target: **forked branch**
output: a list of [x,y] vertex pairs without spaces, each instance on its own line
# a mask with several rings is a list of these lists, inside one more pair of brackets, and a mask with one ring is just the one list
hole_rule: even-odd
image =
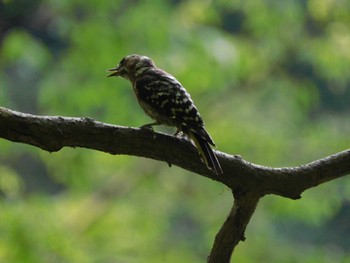
[[14,111],[0,107],[0,137],[15,142],[29,144],[50,152],[58,151],[64,147],[82,147],[101,151],[112,154],[124,154],[149,158],[175,165],[187,170],[222,183],[232,189],[235,199],[234,205],[226,221],[217,235],[208,262],[229,262],[230,256],[234,248],[243,237],[245,229],[260,198],[267,194],[274,194],[293,199],[298,199],[303,191],[320,184],[343,176],[350,173],[350,149],[298,167],[282,168],[271,168],[250,163],[237,156],[216,152],[224,173],[221,177],[213,175],[201,161],[194,146],[188,140],[165,134],[153,132],[147,129],[129,128],[101,123],[89,118],[75,118],[55,116],[37,116]]

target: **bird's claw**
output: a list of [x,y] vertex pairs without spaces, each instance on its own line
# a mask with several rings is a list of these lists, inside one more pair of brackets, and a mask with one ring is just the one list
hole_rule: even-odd
[[139,128],[142,129],[151,131],[155,131],[154,130],[151,124],[147,124],[143,125]]
[[183,138],[187,136],[186,135],[183,131],[179,130],[177,130],[174,134],[175,137]]

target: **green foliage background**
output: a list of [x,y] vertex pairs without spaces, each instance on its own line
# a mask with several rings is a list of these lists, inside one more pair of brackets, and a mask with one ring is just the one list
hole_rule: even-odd
[[[138,106],[128,81],[107,78],[105,70],[116,65],[123,56],[132,53],[145,54],[154,59],[157,65],[176,76],[192,95],[219,150],[240,155],[248,161],[276,167],[300,165],[348,148],[350,144],[350,73],[350,2],[341,0],[257,1],[194,0],[150,1],[107,1],[89,0],[53,1],[0,0],[0,104],[5,107],[34,114],[91,117],[99,121],[137,127],[150,121]],[[169,168],[165,163],[127,156],[115,156],[84,149],[66,149],[50,154],[36,148],[0,140],[0,262],[204,262],[210,250],[214,237],[229,211],[232,201],[231,194],[227,188],[176,167]],[[273,196],[264,197],[247,230],[247,240],[239,245],[233,257],[233,262],[350,262],[350,184],[347,177],[305,192],[301,201],[292,201]],[[172,132],[169,128],[159,128],[163,131]]]

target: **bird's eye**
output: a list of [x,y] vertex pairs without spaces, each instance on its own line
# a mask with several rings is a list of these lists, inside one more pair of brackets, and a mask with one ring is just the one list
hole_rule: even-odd
[[120,66],[124,64],[125,64],[125,58],[124,58],[120,61],[119,66]]

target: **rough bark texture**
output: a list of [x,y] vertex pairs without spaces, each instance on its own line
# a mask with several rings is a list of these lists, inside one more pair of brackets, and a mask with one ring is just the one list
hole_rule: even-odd
[[112,154],[123,154],[144,157],[166,162],[180,167],[224,184],[233,191],[235,201],[228,217],[216,237],[208,262],[213,263],[219,262],[224,263],[229,262],[232,252],[240,240],[244,240],[244,232],[249,221],[260,198],[267,194],[273,194],[293,199],[299,199],[303,191],[320,184],[343,176],[350,173],[350,149],[338,153],[302,166],[286,168],[271,168],[250,163],[244,160],[239,156],[235,156],[216,151],[219,160],[224,172],[222,176],[216,176],[210,172],[200,160],[194,146],[186,139],[160,133],[156,133],[147,129],[129,128],[101,123],[89,118],[76,118],[48,116],[38,116],[17,112],[0,107],[0,137],[15,142],[29,144],[50,152],[58,151],[63,147],[80,147],[98,150]]

